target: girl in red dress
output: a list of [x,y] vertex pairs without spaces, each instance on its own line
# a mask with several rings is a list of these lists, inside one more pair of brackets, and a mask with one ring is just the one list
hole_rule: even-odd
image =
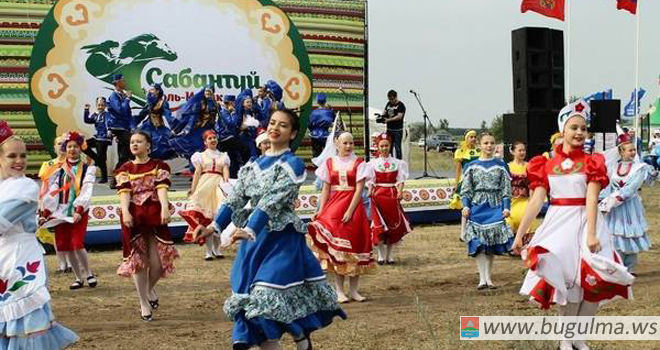
[[89,208],[91,201],[95,179],[96,167],[83,161],[81,157],[82,150],[86,149],[85,138],[75,131],[64,134],[60,151],[65,153],[65,159],[60,168],[54,171],[48,179],[48,189],[42,198],[42,208],[40,222],[44,228],[54,227],[56,244],[58,251],[62,252],[70,263],[77,279],[68,287],[72,290],[82,288],[85,280],[91,288],[97,286],[97,280],[90,267],[87,252],[84,245],[89,216]]
[[120,199],[122,228],[123,260],[117,271],[120,276],[133,277],[137,291],[141,309],[141,318],[145,321],[152,321],[152,310],[158,309],[159,301],[154,288],[159,279],[168,275],[174,271],[173,260],[179,256],[175,248],[167,225],[170,221],[170,213],[167,192],[170,185],[170,167],[165,163],[156,159],[150,159],[148,156],[151,151],[151,140],[149,135],[142,131],[135,131],[130,140],[130,149],[136,160],[125,162],[116,172],[115,178]]
[[407,164],[403,161],[390,156],[390,150],[392,142],[391,137],[385,132],[376,137],[379,156],[369,162],[370,173],[369,190],[369,196],[371,200],[371,229],[373,237],[373,241],[378,253],[378,264],[394,264],[392,249],[394,244],[398,243],[406,234],[413,231],[400,203],[403,192],[404,183],[408,176]]
[[313,249],[319,258],[324,269],[328,269],[336,274],[335,283],[339,302],[344,303],[349,300],[345,293],[343,287],[345,276],[349,276],[350,297],[356,301],[362,301],[366,299],[358,293],[359,276],[374,267],[373,250],[373,242],[364,204],[361,195],[370,170],[361,157],[354,156],[353,150],[353,136],[349,133],[345,132],[338,135],[336,142],[338,156],[329,157],[316,171],[316,175],[323,183],[318,212],[308,226],[308,231],[313,243]]

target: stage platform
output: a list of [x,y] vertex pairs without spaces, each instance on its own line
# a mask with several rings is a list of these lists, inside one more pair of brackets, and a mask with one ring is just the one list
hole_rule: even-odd
[[[404,187],[402,205],[413,224],[447,222],[454,222],[459,220],[460,212],[456,210],[448,210],[448,204],[453,192],[454,179],[422,179],[418,180],[409,180]],[[114,190],[109,189],[107,185],[97,184],[94,190],[95,194],[93,198],[86,241],[86,245],[100,245],[121,243],[121,239],[119,215],[119,199]],[[185,231],[187,223],[177,214],[185,209],[188,199],[188,190],[190,186],[190,177],[174,176],[172,189],[169,193],[169,197],[174,209],[170,226],[175,239],[180,239]],[[301,188],[298,199],[295,204],[297,214],[306,221],[312,216],[315,211],[320,192],[314,185],[314,178],[312,174]]]

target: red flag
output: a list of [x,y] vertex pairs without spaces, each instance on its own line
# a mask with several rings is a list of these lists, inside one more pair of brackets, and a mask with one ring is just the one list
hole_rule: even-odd
[[564,8],[565,0],[523,0],[521,6],[521,12],[524,13],[530,11],[536,12],[545,16],[555,18],[564,21]]
[[630,12],[632,14],[636,14],[637,6],[637,0],[617,0],[617,9],[622,10],[626,10]]

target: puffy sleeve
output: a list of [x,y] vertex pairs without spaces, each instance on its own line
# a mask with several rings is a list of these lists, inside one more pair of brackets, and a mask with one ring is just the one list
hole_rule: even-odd
[[375,168],[377,167],[376,163],[378,160],[378,158],[373,158],[375,159],[370,160],[367,164],[369,175],[368,177],[365,185],[369,187],[373,185],[375,177]]
[[315,171],[315,174],[317,178],[326,183],[330,183],[330,176],[328,162],[330,162],[332,158],[331,157],[325,160]]
[[362,158],[358,158],[360,163],[357,167],[356,174],[356,182],[358,182],[362,180],[369,180],[371,177],[371,173],[370,175],[371,168],[367,163],[362,160]]
[[156,178],[155,176],[154,184],[156,187],[156,189],[164,188],[168,189],[171,185],[170,174],[170,168],[168,164],[159,160],[157,167]]
[[6,233],[14,225],[20,222],[26,232],[36,232],[36,222],[37,200],[39,189],[35,182],[25,177],[23,178],[6,180],[2,189],[3,199],[0,203],[0,236]]
[[459,160],[459,161],[463,159],[463,150],[460,146],[459,149],[458,147],[454,153],[454,160]]
[[473,167],[468,166],[464,171],[463,176],[463,181],[461,185],[460,195],[462,203],[464,207],[471,207],[471,200],[473,196],[474,192],[473,185],[474,187],[473,178]]
[[231,161],[227,153],[222,153],[222,158],[225,166],[229,167],[231,165]]
[[130,180],[129,173],[130,175],[129,166],[130,162],[126,162],[118,168],[115,172],[115,176],[117,192],[118,194],[125,193],[131,193],[132,187]]
[[409,172],[407,163],[405,161],[401,160],[396,160],[398,161],[398,165],[397,184],[399,183],[403,183],[407,180],[409,176]]
[[201,168],[203,162],[202,158],[202,154],[199,152],[195,152],[191,157],[191,162],[196,169]]
[[601,188],[605,188],[609,184],[609,180],[607,172],[607,168],[605,163],[605,159],[603,155],[599,153],[595,153],[587,158],[585,171],[587,176],[587,182],[600,182]]
[[95,180],[96,167],[92,165],[89,165],[82,181],[80,192],[74,201],[73,205],[76,213],[82,214],[88,210],[91,202]]
[[534,190],[538,187],[542,187],[549,191],[549,183],[546,171],[545,169],[548,158],[541,156],[536,156],[529,161],[527,169],[527,174],[529,181],[529,186],[530,190]]
[[250,198],[245,195],[247,173],[251,167],[250,162],[239,170],[237,178],[232,187],[231,191],[225,199],[218,211],[211,225],[218,232],[222,232],[231,222],[233,213],[244,209]]

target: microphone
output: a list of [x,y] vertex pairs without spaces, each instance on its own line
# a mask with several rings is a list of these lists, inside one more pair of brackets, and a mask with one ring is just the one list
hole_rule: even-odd
[[344,90],[341,86],[337,88],[337,90],[343,93],[344,93]]
[[417,94],[416,93],[414,90],[410,89],[409,92],[413,94]]

